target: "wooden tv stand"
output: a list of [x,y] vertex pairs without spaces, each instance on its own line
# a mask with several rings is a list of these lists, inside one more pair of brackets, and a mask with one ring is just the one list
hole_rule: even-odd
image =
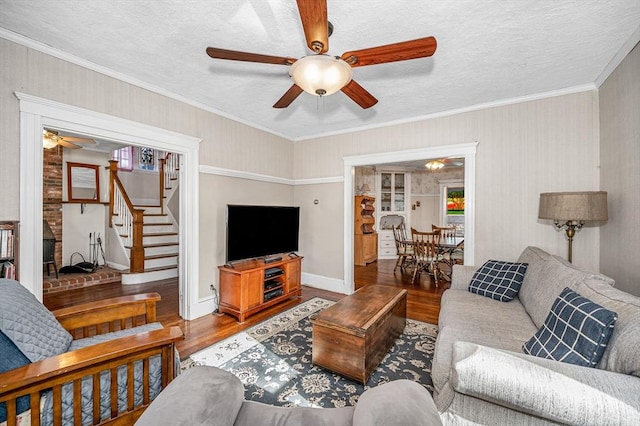
[[[302,258],[287,254],[277,255],[283,259],[273,262],[265,263],[264,259],[256,259],[235,263],[231,266],[219,266],[220,290],[219,312],[235,316],[239,322],[244,322],[247,317],[294,296],[301,297],[301,264]],[[272,277],[264,277],[267,272],[273,273]]]

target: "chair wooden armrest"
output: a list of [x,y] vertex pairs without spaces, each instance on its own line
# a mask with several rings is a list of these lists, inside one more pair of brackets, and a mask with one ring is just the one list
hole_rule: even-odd
[[128,328],[156,321],[156,304],[161,298],[158,293],[146,293],[112,298],[59,309],[52,312],[61,325],[66,329],[76,338],[87,337],[94,334],[101,334],[105,332],[111,332],[120,329]]
[[[96,425],[100,420],[100,390],[99,379],[101,371],[111,371],[111,418],[108,424],[133,424],[150,403],[149,386],[149,356],[161,355],[162,389],[175,377],[174,356],[175,343],[185,337],[179,327],[174,326],[116,339],[44,359],[0,374],[0,402],[7,402],[7,425],[11,426],[15,424],[16,408],[16,399],[23,395],[30,395],[32,424],[40,425],[40,392],[52,388],[54,424],[60,424],[62,413],[62,384],[73,382],[73,398],[74,424],[81,424],[82,395],[80,388],[81,379],[91,375],[93,382],[93,418]],[[118,414],[118,391],[116,370],[121,366],[127,366],[127,410]],[[140,360],[143,364],[143,392],[142,405],[134,406],[134,362]]]

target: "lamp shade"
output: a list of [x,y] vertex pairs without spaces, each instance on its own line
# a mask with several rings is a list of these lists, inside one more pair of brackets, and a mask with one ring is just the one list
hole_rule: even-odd
[[607,192],[601,191],[594,191],[590,192],[573,192],[541,193],[540,196],[538,218],[560,221],[575,221],[579,222],[596,221],[605,221],[608,219],[607,200]]
[[329,95],[335,93],[351,81],[352,75],[352,69],[350,65],[341,59],[326,55],[310,55],[302,58],[293,63],[290,70],[290,74],[295,83],[306,92],[318,96]]

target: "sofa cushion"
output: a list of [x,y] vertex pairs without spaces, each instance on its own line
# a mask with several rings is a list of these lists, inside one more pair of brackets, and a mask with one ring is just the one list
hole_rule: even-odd
[[527,263],[516,263],[492,260],[488,260],[475,272],[469,285],[470,292],[504,302],[512,301],[517,295],[522,284],[527,268]]
[[599,280],[586,280],[577,286],[577,290],[580,294],[608,309],[616,312],[618,316],[612,335],[600,362],[596,367],[623,374],[630,374],[640,377],[640,328],[640,297],[629,294],[605,284]]
[[4,279],[0,279],[0,328],[33,363],[37,361],[66,352],[72,340],[72,336],[63,328],[51,312],[28,290],[17,281]]
[[479,334],[498,334],[502,336],[515,337],[523,342],[529,339],[538,329],[531,320],[522,304],[516,299],[509,303],[505,303],[466,291],[448,289],[442,296],[441,305],[438,321],[439,328],[445,326],[472,330]]
[[557,298],[544,324],[532,338],[523,345],[524,352],[535,356],[595,368],[603,354],[612,332],[617,318],[617,314],[593,302],[566,287]]
[[478,333],[477,330],[471,327],[463,328],[446,326],[440,327],[434,352],[431,375],[434,388],[434,393],[439,393],[445,386],[449,380],[451,371],[453,354],[453,346],[456,341],[463,341],[505,350],[516,352],[521,352],[522,345],[530,335],[526,337],[503,333],[500,329],[489,330],[485,328],[483,333]]
[[[31,363],[29,359],[25,356],[9,337],[7,337],[0,329],[0,373],[12,370]],[[30,397],[26,395],[17,398],[16,411],[18,415],[30,408]],[[2,402],[0,405],[0,422],[7,421],[6,403]]]
[[419,426],[433,426],[442,425],[438,411],[428,391],[422,385],[409,380],[403,379],[392,381],[376,387],[370,388],[359,397],[353,417],[353,426],[402,426],[406,425]]
[[541,327],[545,320],[555,300],[562,290],[566,287],[576,290],[577,285],[587,280],[596,280],[610,286],[614,284],[613,280],[603,275],[580,270],[571,264],[536,247],[527,247],[518,258],[518,262],[528,263],[527,271],[521,288],[518,297],[537,327]]
[[195,425],[232,426],[242,405],[244,396],[244,388],[240,380],[231,373],[214,367],[197,366],[188,369],[174,380],[159,394],[136,422],[136,426],[177,425]]
[[244,401],[233,426],[249,426],[266,425],[289,426],[351,426],[353,421],[354,413],[354,407],[350,406],[335,408],[290,407],[275,406],[253,401]]

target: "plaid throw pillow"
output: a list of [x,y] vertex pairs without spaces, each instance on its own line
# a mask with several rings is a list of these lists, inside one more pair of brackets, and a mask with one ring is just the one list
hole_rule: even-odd
[[566,287],[555,301],[544,323],[532,338],[523,345],[524,352],[531,355],[584,366],[595,367],[602,356],[613,331],[617,316],[615,312],[606,309]]
[[504,302],[512,301],[518,293],[523,281],[528,265],[527,263],[514,263],[490,260],[474,273],[468,288],[470,292],[474,293]]

